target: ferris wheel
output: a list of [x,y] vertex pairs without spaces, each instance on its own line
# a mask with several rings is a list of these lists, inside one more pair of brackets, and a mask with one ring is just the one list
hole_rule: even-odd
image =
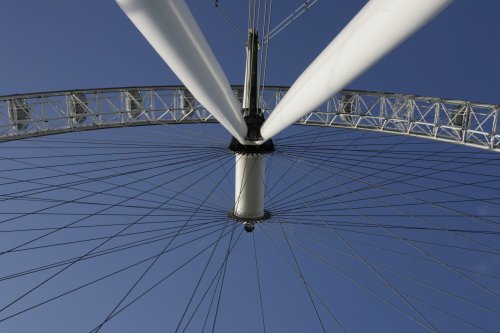
[[[116,0],[120,7],[185,85],[181,86],[150,86],[76,90],[0,96],[0,150],[2,154],[2,190],[0,194],[0,327],[1,331],[80,332],[364,332],[368,331],[443,332],[494,331],[500,323],[500,275],[491,267],[498,264],[499,208],[498,168],[500,144],[499,105],[413,95],[341,89],[444,9],[451,0],[371,0],[290,87],[264,85],[266,45],[275,34],[318,1],[307,1],[274,30],[267,21],[259,36],[258,15],[271,15],[273,1],[250,1],[244,85],[231,87],[184,0]],[[214,1],[231,24],[222,2]]]

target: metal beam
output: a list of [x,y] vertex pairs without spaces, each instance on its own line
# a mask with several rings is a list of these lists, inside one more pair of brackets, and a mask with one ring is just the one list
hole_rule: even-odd
[[371,0],[362,9],[340,33],[332,41],[298,78],[271,115],[262,126],[261,133],[264,141],[269,139],[321,105],[331,96],[337,93],[353,80],[377,62],[424,25],[453,0],[420,0],[416,1],[402,0]]
[[[22,94],[0,96],[0,142],[61,133],[109,128],[162,124],[191,124],[217,121],[208,111],[191,96],[186,94],[185,86],[146,86],[141,87],[94,89]],[[459,144],[496,151],[500,151],[500,122],[498,118],[500,111],[500,105],[476,102],[401,94],[346,90],[330,98],[313,112],[299,119],[295,124],[347,128],[376,131],[406,135]],[[269,116],[287,91],[288,87],[274,87],[270,86],[265,89],[260,100],[262,111]],[[86,119],[81,122],[74,122],[71,108],[66,101],[76,93],[83,93],[86,97]],[[12,116],[14,100],[22,100],[22,110],[29,110],[29,116],[23,117],[21,126],[19,115]],[[130,110],[130,96],[135,96],[135,102],[134,110]],[[232,86],[234,94],[242,91],[242,86]],[[460,110],[467,110],[459,122]]]
[[184,0],[115,0],[120,7],[157,52],[198,101],[218,119],[221,124],[242,144],[247,133],[247,128],[240,111],[240,105],[230,88],[228,80],[199,27]]

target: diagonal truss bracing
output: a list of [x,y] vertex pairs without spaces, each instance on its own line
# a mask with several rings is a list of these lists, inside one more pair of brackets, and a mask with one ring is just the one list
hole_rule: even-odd
[[[141,87],[94,89],[11,95],[0,97],[0,141],[7,141],[45,135],[77,131],[105,128],[161,124],[217,122],[209,112],[182,86],[148,86]],[[498,119],[500,105],[400,94],[345,90],[330,99],[313,112],[300,119],[296,124],[307,125],[318,125],[380,131],[427,138],[500,151],[500,125]],[[268,86],[261,95],[262,108],[267,117],[271,113],[289,88]],[[243,95],[243,86],[232,86],[233,91],[241,103]]]

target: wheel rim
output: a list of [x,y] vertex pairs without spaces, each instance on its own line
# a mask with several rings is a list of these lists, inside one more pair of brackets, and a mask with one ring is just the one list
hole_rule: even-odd
[[[459,330],[489,328],[496,318],[498,275],[495,270],[497,229],[496,153],[404,136],[336,128],[298,126],[278,137],[266,171],[266,206],[272,217],[257,225],[253,234],[244,234],[242,225],[227,218],[233,203],[232,184],[234,157],[227,148],[229,140],[216,124],[195,124],[73,133],[1,144],[9,165],[3,169],[3,243],[2,267],[6,268],[1,286],[6,297],[1,325],[18,328],[30,318],[56,331],[86,310],[89,316],[83,331],[90,331],[106,321],[101,331],[162,327],[182,331],[189,321],[188,331],[232,330],[236,327],[249,327],[249,331],[314,329],[357,331],[374,326],[383,330],[400,325],[409,331],[440,329],[449,324]],[[94,251],[97,252],[141,240],[157,242],[77,262],[30,293],[29,291],[66,266],[20,276],[14,274],[70,258],[79,258],[124,228],[124,236],[116,236]],[[150,261],[8,319],[5,318],[146,258]],[[124,306],[184,263],[191,266],[174,274],[124,310]],[[57,316],[63,304],[69,321],[45,320]],[[191,315],[212,280],[213,284],[191,321]],[[155,261],[155,255],[189,242]],[[9,159],[8,151],[30,151]],[[189,257],[206,248],[201,257],[188,262]],[[351,320],[361,310],[364,322]],[[171,236],[181,232],[170,245]],[[171,199],[157,210],[153,208]],[[50,244],[76,242],[57,246]]]

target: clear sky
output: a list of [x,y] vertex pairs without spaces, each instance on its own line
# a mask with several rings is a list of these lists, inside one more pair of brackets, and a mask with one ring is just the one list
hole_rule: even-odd
[[[104,0],[46,0],[42,1],[4,0],[0,3],[2,18],[0,25],[0,36],[3,46],[0,55],[0,94],[69,89],[137,85],[165,85],[179,83],[176,78],[112,1]],[[500,46],[497,20],[500,4],[494,0],[481,0],[477,1],[457,0],[445,12],[369,71],[348,87],[354,89],[409,93],[495,103],[500,103],[498,95],[500,90],[498,57]],[[320,0],[318,4],[274,38],[270,46],[268,84],[289,85],[304,69],[362,6],[366,1]],[[243,81],[244,50],[239,40],[214,7],[211,0],[194,0],[188,2],[231,83],[238,84]],[[224,6],[239,23],[241,30],[246,31],[246,1],[225,1]],[[274,1],[273,22],[277,24],[300,4],[300,0]]]
[[[287,243],[280,239],[279,223],[268,228],[288,261],[299,260],[310,284],[318,287],[319,295],[312,295],[327,332],[427,332],[427,319],[446,332],[475,332],[500,326],[500,266],[497,234],[473,236],[467,241],[436,233],[399,231],[402,238],[421,237],[415,242],[450,266],[436,268],[430,261],[409,261],[393,253],[387,254],[360,243],[375,240],[350,224],[367,222],[351,213],[360,212],[376,223],[410,226],[399,216],[388,217],[385,207],[363,207],[374,202],[350,194],[350,186],[364,186],[362,181],[386,183],[396,176],[404,180],[389,189],[410,193],[418,188],[452,184],[458,180],[471,183],[490,181],[487,187],[474,187],[475,193],[464,187],[442,197],[442,192],[426,191],[415,196],[432,202],[471,194],[486,201],[466,205],[459,201],[449,206],[494,221],[492,231],[500,224],[498,157],[462,148],[450,155],[436,153],[447,150],[449,145],[416,139],[412,146],[404,146],[405,138],[345,131],[317,132],[302,128],[281,137],[282,155],[277,154],[268,175],[286,174],[291,160],[314,157],[303,147],[311,145],[320,162],[292,170],[298,180],[313,172],[312,182],[327,178],[332,182],[318,182],[319,193],[304,185],[295,188],[279,182],[268,195],[281,203],[266,202],[283,221],[309,220],[292,209],[302,202],[291,194],[298,193],[316,205],[322,219],[330,219],[329,211],[321,206],[336,207],[343,214],[327,222],[347,224],[344,236],[353,238],[362,256],[387,267],[383,271],[402,292],[413,297],[409,305],[402,296],[380,286],[380,276],[342,253],[351,253],[347,243],[331,239],[313,229],[305,229],[300,239],[298,226],[290,226],[290,238],[328,257],[341,272],[346,267],[368,277],[358,279],[365,287],[380,291],[385,301],[366,295],[366,291],[296,249],[297,259],[288,253]],[[112,0],[0,0],[0,96],[21,93],[97,88],[181,84]],[[158,160],[193,139],[194,144],[185,148],[190,161],[183,161],[184,173],[210,174],[184,202],[190,210],[178,212],[185,219],[194,208],[189,200],[200,202],[216,178],[224,182],[204,208],[213,208],[214,225],[223,223],[232,199],[232,183],[226,174],[232,173],[233,155],[219,155],[227,147],[227,135],[214,125],[201,134],[195,126],[163,133],[161,129],[117,129],[58,136],[1,144],[2,196],[13,191],[33,191],[40,183],[12,184],[7,177],[20,180],[27,175],[14,169],[28,167],[22,159],[58,155],[43,162],[56,168],[29,168],[43,186],[60,185],[74,178],[57,178],[58,172],[81,172],[94,178],[107,177],[121,184],[130,181],[110,174],[105,168],[93,171],[98,164],[136,170],[128,156],[105,162],[115,154],[130,155],[157,169],[139,174],[147,181],[136,186],[141,189],[166,180],[156,175],[178,157]],[[367,72],[346,87],[350,89],[402,93],[500,104],[500,26],[498,22],[500,2],[496,0],[457,0],[438,17]],[[110,259],[78,265],[19,302],[8,303],[49,275],[52,271],[6,280],[10,274],[88,251],[87,243],[34,251],[20,251],[0,257],[0,332],[88,332],[107,316],[125,291],[147,266],[137,266],[120,277],[22,314],[16,314],[29,306],[92,280],[163,248],[156,243],[125,256],[115,255]],[[266,85],[290,85],[367,1],[361,0],[321,0],[270,41]],[[301,282],[262,232],[255,231],[255,240],[259,251],[267,332],[321,332],[321,328]],[[220,260],[226,253],[227,242],[206,252],[197,266],[173,278],[104,327],[103,332],[174,332],[191,290],[212,251]],[[253,238],[243,233],[241,244],[235,251],[226,282],[220,317],[215,332],[258,332],[262,330],[253,251]],[[232,84],[243,84],[245,48],[210,0],[187,0],[190,7]],[[48,214],[22,217],[23,226],[35,228],[57,226],[118,199],[102,195],[90,197],[96,206],[66,205]],[[5,230],[18,228],[9,219],[44,204],[27,201],[0,201],[0,252],[24,242],[29,236],[13,236]],[[174,267],[218,238],[210,236],[158,264],[129,298],[135,297]],[[143,200],[160,200],[157,192],[128,204],[137,206],[113,206],[109,215],[92,216],[89,223],[129,223],[147,207]],[[405,207],[406,214],[459,228],[472,228],[466,215],[447,216],[431,205]],[[243,32],[247,29],[247,0],[219,0]],[[100,233],[76,228],[32,246],[36,246],[107,235],[108,228]],[[271,26],[275,26],[301,4],[302,0],[275,0]],[[391,238],[377,244],[425,260],[423,252],[403,246]],[[148,218],[138,233],[159,223],[176,222],[175,216],[162,212]],[[42,194],[44,199],[75,199],[81,192],[60,190],[52,194]],[[194,318],[190,331],[199,333],[208,304],[202,304],[200,314]],[[333,197],[341,190],[343,202],[355,208],[341,210],[334,199],[321,197],[325,191]],[[75,167],[66,159],[78,152],[88,163]],[[101,191],[110,184],[83,184],[79,190]],[[202,151],[195,145],[205,145],[204,135],[222,141]],[[330,140],[338,140],[335,160],[327,159]],[[406,161],[400,154],[411,154],[417,167],[397,164]],[[453,272],[456,266],[469,268],[485,275]],[[467,248],[457,252],[439,247],[440,243]],[[342,162],[342,177],[320,168],[336,168]],[[172,191],[179,191],[189,180],[175,180]],[[120,188],[113,195],[131,196],[135,190]],[[422,281],[447,290],[448,294],[423,286]],[[397,269],[411,279],[388,274],[389,269]],[[406,198],[399,196],[389,203],[404,206]],[[361,148],[374,147],[368,162]],[[376,150],[391,146],[392,150],[378,157]],[[385,198],[378,189],[371,188],[368,194]],[[207,275],[217,275],[216,266],[210,266]],[[410,153],[422,149],[421,161]],[[288,135],[304,138],[298,145]],[[381,167],[380,178],[370,175]],[[453,312],[456,318],[442,312],[442,308]],[[471,158],[460,164],[455,157]],[[456,301],[459,297],[467,299],[466,305]],[[214,311],[209,313],[209,327],[212,323]],[[423,306],[418,297],[431,305]],[[204,164],[201,173],[196,163]],[[425,173],[430,164],[432,175]],[[120,239],[111,245],[120,246]]]

